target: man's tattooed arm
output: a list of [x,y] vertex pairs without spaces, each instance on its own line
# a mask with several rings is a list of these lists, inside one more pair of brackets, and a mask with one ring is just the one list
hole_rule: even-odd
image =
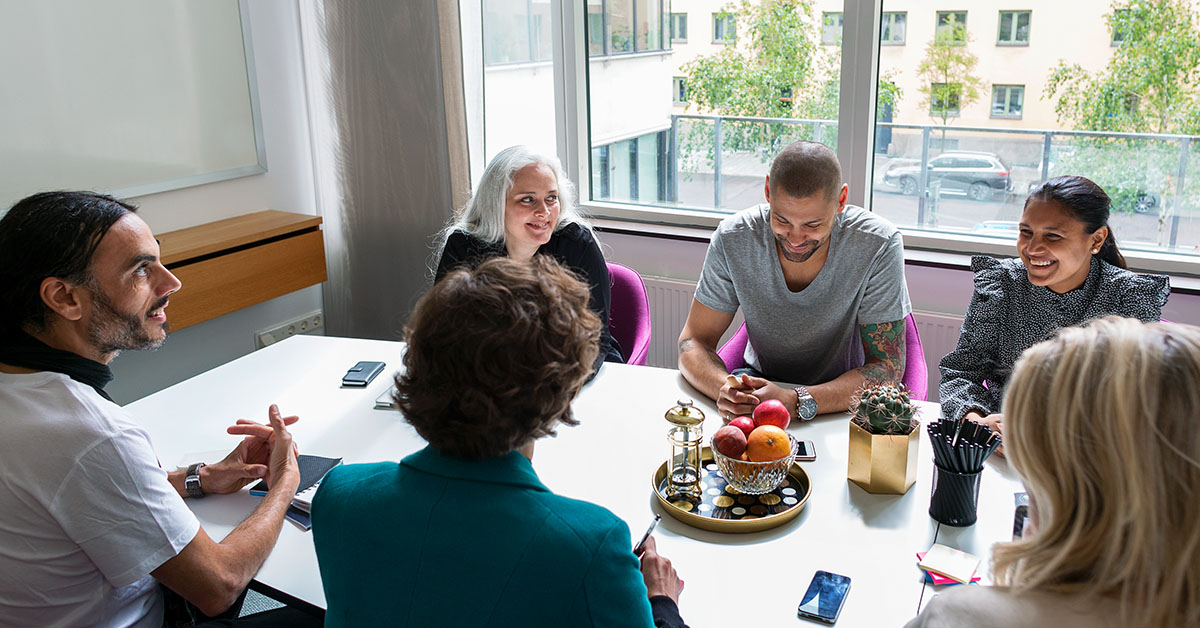
[[857,369],[868,381],[900,381],[903,375],[905,366],[905,320],[901,319],[893,322],[863,325],[859,329],[864,348],[865,364]]

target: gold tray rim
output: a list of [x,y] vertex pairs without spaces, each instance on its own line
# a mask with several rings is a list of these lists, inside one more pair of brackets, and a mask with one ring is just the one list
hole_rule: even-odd
[[[805,507],[812,491],[811,479],[805,470],[794,461],[788,469],[788,476],[802,483],[805,488],[804,495],[795,506],[783,512],[747,520],[713,519],[679,509],[668,502],[657,489],[659,485],[666,476],[667,461],[663,461],[655,470],[651,478],[652,484],[651,488],[659,503],[670,516],[692,527],[715,532],[748,533],[766,530],[779,526],[795,518]],[[701,463],[713,462],[713,454],[710,446],[703,446],[701,453]]]

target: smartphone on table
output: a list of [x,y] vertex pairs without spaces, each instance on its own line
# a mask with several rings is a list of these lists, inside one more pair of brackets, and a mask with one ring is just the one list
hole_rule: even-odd
[[350,368],[342,378],[342,385],[349,387],[365,387],[378,375],[384,370],[385,363],[381,361],[360,361]]
[[817,571],[812,580],[797,609],[798,616],[831,625],[836,622],[850,587],[851,578],[825,571]]
[[795,459],[797,461],[814,461],[816,458],[816,452],[814,444],[811,440],[797,440],[797,453]]

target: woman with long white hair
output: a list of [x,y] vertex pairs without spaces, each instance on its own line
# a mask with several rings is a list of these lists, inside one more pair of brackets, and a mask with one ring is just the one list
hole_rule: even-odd
[[608,332],[611,283],[606,264],[590,224],[580,213],[576,204],[575,185],[565,176],[558,158],[538,153],[526,146],[517,145],[502,150],[488,164],[473,196],[456,218],[440,234],[441,249],[435,275],[435,282],[455,267],[472,267],[486,259],[501,256],[520,261],[530,260],[536,255],[548,255],[575,273],[588,284],[590,290],[589,307],[602,320],[600,350],[592,373],[604,362],[626,362],[620,347]]
[[1018,361],[1003,401],[1007,419],[1004,435],[1008,457],[1028,488],[1031,528],[1020,540],[995,546],[993,554],[994,587],[957,587],[934,598],[908,628],[963,626],[1017,628],[1022,626],[1179,628],[1200,626],[1200,399],[1200,328],[1168,323],[1142,323],[1128,318],[1106,317],[1084,327],[1064,328],[1052,339],[1033,346]]

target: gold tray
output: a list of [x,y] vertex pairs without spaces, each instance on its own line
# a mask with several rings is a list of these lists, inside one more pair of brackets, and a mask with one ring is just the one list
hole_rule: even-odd
[[667,501],[662,492],[668,472],[665,460],[656,470],[652,479],[652,489],[663,509],[671,516],[693,527],[716,532],[747,533],[765,530],[781,525],[795,518],[803,509],[811,493],[811,481],[805,470],[794,462],[789,469],[787,479],[776,489],[763,495],[746,495],[729,486],[717,469],[711,448],[706,446],[702,450],[702,499],[699,503],[681,500],[674,503]]

